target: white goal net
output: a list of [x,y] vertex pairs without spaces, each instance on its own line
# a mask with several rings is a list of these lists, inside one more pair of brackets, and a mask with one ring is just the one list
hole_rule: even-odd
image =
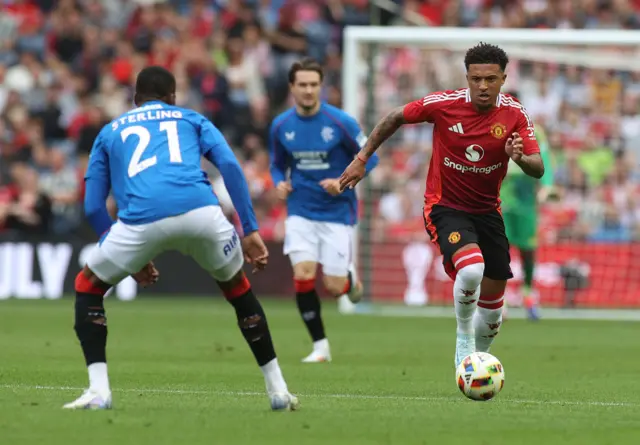
[[[349,27],[345,33],[345,55],[343,71],[343,105],[346,111],[358,117],[368,131],[390,109],[439,90],[465,87],[464,51],[481,41],[499,45],[509,54],[508,79],[503,91],[516,94],[548,141],[554,183],[551,195],[538,206],[534,286],[544,307],[640,308],[640,255],[637,243],[640,233],[640,31],[602,31],[389,27]],[[449,305],[452,284],[444,272],[437,251],[430,243],[423,227],[422,200],[431,147],[431,129],[429,124],[406,126],[379,150],[381,164],[359,188],[362,215],[357,244],[359,267],[373,302],[403,302],[414,305]],[[518,305],[523,275],[519,250],[512,249],[512,266],[515,276],[508,289],[508,302]]]

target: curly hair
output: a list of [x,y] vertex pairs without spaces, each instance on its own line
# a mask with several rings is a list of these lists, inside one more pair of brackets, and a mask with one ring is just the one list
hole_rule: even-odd
[[464,61],[466,69],[468,70],[470,65],[475,64],[498,64],[503,72],[504,72],[509,61],[508,57],[505,51],[498,46],[483,42],[480,43],[469,49],[466,53]]
[[173,74],[166,69],[160,66],[148,66],[141,70],[137,77],[136,81],[135,90],[136,94],[142,98],[149,99],[160,99],[175,93],[176,87],[176,80]]

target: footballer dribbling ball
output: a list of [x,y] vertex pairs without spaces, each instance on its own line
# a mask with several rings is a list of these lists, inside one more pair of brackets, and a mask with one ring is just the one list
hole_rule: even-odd
[[486,401],[495,397],[503,389],[505,376],[503,367],[501,363],[497,358],[490,354],[482,352],[475,352],[464,358],[456,370],[456,382],[458,387],[463,394],[470,399],[478,401]]

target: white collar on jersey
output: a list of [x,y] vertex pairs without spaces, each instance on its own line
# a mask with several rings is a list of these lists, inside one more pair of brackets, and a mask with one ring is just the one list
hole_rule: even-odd
[[[500,107],[502,102],[503,96],[502,92],[501,94],[500,92],[497,97],[495,106],[498,107]],[[465,94],[466,103],[467,102],[471,102],[470,89],[467,88]]]

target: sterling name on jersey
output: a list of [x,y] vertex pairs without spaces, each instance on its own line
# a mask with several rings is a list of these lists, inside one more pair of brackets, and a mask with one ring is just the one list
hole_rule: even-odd
[[157,101],[153,101],[129,111],[105,126],[99,134],[92,149],[86,179],[95,179],[111,188],[119,210],[118,218],[129,225],[144,224],[185,213],[198,208],[219,204],[206,174],[201,168],[201,156],[205,157],[219,169],[236,207],[246,233],[257,229],[257,225],[240,166],[224,138],[211,122],[197,112]]
[[[288,214],[303,217],[310,220],[353,225],[357,220],[357,202],[355,190],[348,189],[338,196],[332,196],[321,187],[320,182],[325,179],[337,179],[366,142],[366,138],[355,119],[340,109],[323,103],[318,113],[312,116],[300,116],[293,107],[276,117],[271,125],[269,142],[271,159],[271,173],[275,185],[286,180],[288,173],[293,190],[287,200]],[[378,164],[378,158],[374,155],[367,164],[367,173]]]
[[429,122],[434,124],[432,156],[427,177],[425,206],[437,204],[472,213],[486,213],[500,207],[499,193],[501,184],[506,174],[510,158],[505,151],[506,142],[513,132],[518,132],[523,139],[525,156],[540,152],[535,136],[533,123],[522,105],[514,98],[505,94],[499,94],[495,107],[485,113],[479,112],[472,106],[469,88],[452,91],[435,92],[404,106],[404,118],[408,123]]

